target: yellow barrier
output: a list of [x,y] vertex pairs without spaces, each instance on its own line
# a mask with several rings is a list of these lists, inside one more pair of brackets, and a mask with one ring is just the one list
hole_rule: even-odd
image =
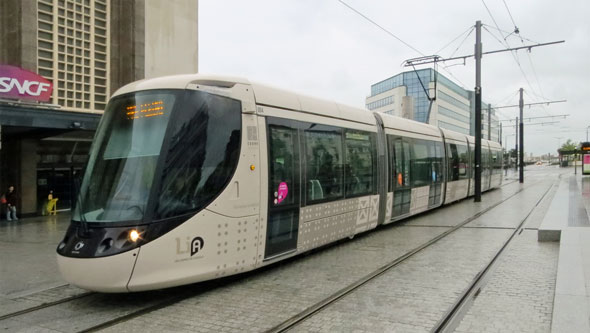
[[50,199],[47,204],[46,209],[47,213],[50,215],[56,215],[57,211],[56,206],[58,199],[59,198],[54,198],[56,199]]

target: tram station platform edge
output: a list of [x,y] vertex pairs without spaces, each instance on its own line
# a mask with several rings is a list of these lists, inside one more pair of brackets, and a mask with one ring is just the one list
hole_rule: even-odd
[[590,332],[590,223],[588,206],[590,208],[590,177],[572,174],[564,174],[559,183],[557,191],[541,224],[538,231],[538,241],[560,241],[559,253],[551,330],[553,332]]

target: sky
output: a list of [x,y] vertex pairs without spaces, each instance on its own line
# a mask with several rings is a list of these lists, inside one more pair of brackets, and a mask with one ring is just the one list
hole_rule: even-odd
[[[518,104],[518,88],[524,88],[524,103],[564,100],[568,102],[537,106],[525,107],[525,153],[537,155],[552,153],[568,139],[585,142],[590,119],[590,63],[587,58],[590,54],[590,0],[514,0],[380,1],[342,0],[347,4],[371,19],[410,46],[406,45],[353,11],[338,0],[199,0],[199,73],[230,75],[365,109],[365,99],[370,93],[371,85],[408,69],[401,66],[406,59],[435,54],[444,57],[473,54],[476,32],[469,32],[477,20],[483,21],[482,40],[484,52],[518,46],[564,40],[565,43],[534,48],[529,52],[525,50],[484,55],[482,61],[482,98],[484,102],[499,106]],[[439,65],[439,72],[463,87],[472,91],[475,84],[475,61],[471,58],[464,61],[455,61]],[[515,138],[513,127],[504,122],[503,140],[505,146],[513,147]],[[526,118],[565,114],[569,117],[532,119],[530,123],[559,121],[553,124],[527,126]],[[499,119],[515,118],[519,112],[518,108],[505,108],[498,111]],[[520,35],[511,34],[516,26]]]

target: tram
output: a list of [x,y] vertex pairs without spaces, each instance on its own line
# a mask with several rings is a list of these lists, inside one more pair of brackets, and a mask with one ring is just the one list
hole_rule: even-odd
[[[69,228],[57,248],[59,270],[67,281],[82,288],[102,292],[132,292],[164,288],[218,278],[259,268],[322,246],[470,196],[474,194],[474,138],[418,122],[297,94],[237,78],[194,74],[142,80],[122,87],[110,99],[96,134]],[[501,145],[482,139],[482,191],[498,187],[502,180]]]

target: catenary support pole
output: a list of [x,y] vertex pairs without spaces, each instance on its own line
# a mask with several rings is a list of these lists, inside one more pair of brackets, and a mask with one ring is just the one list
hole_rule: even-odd
[[520,111],[519,136],[520,145],[519,160],[520,167],[519,172],[519,182],[522,183],[524,182],[524,136],[523,113],[523,109],[524,105],[523,96],[523,88],[520,88],[520,99],[519,103]]
[[519,118],[517,117],[516,116],[515,125],[515,173],[518,169],[518,129],[518,122]]
[[475,171],[474,202],[481,202],[481,142],[482,136],[481,101],[481,59],[482,55],[481,34],[481,21],[476,21],[476,39],[475,48],[476,76],[475,97]]
[[488,140],[491,141],[491,104],[488,104],[488,136]]

